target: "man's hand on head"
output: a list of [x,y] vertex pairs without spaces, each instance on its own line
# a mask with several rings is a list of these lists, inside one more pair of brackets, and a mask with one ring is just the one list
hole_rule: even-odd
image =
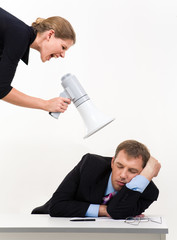
[[142,175],[148,179],[150,182],[152,179],[152,178],[157,176],[160,170],[161,166],[161,164],[153,157],[151,155],[146,165],[140,174],[141,175]]

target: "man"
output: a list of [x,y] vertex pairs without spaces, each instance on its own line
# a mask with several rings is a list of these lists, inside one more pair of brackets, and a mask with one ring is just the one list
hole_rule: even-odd
[[[86,154],[77,165],[65,178],[51,198],[46,204],[33,210],[31,214],[38,214],[47,213],[54,217],[85,217],[83,216],[96,217],[101,216],[111,217],[115,219],[123,219],[132,216],[138,215],[144,212],[158,197],[159,191],[152,181],[153,177],[157,176],[161,166],[159,162],[155,158],[151,157],[147,148],[142,144],[134,140],[128,140],[121,143],[117,148],[113,158],[100,156],[91,154]],[[111,193],[111,199],[107,195]]]

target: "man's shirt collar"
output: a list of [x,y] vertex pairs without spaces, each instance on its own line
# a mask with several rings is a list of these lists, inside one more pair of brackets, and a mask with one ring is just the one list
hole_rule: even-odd
[[111,174],[110,174],[107,186],[105,193],[105,195],[107,195],[113,192],[118,192],[116,191],[115,190],[112,185],[111,176],[112,178],[112,171]]

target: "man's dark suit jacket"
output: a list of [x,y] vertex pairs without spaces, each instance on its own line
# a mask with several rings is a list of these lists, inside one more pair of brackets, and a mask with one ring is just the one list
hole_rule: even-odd
[[[101,204],[104,195],[107,187],[109,177],[112,170],[111,167],[111,158],[90,154],[85,154],[76,167],[67,175],[51,198],[47,203],[48,210],[44,213],[49,213],[53,217],[84,217],[90,204]],[[142,194],[141,192],[131,190],[124,186],[109,202],[107,206],[107,211],[112,218],[117,219],[122,219],[126,218],[130,216],[134,216],[138,215],[142,213],[151,205],[153,201],[157,200],[159,191],[153,182],[151,181]],[[41,213],[37,210],[41,207],[34,209],[32,213]]]

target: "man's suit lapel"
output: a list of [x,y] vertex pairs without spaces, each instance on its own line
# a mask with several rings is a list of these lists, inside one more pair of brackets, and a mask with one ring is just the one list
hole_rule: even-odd
[[111,171],[111,170],[106,173],[105,174],[103,178],[101,179],[95,184],[94,185],[91,190],[90,195],[90,202],[97,203],[101,203],[102,201],[102,199],[105,193],[109,178]]

